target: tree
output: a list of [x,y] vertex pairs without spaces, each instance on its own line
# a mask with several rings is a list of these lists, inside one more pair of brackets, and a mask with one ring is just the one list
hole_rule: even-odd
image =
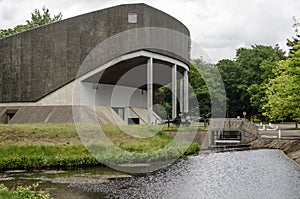
[[189,82],[194,92],[192,93],[193,97],[194,97],[197,99],[201,115],[206,115],[210,113],[211,111],[211,105],[209,92],[205,82],[203,78],[199,72],[200,64],[202,64],[204,62],[200,59],[196,59],[191,61],[191,65],[189,75]]
[[[190,107],[199,107],[200,109],[201,115],[206,115],[210,113],[211,111],[210,95],[208,89],[208,88],[202,76],[203,75],[199,73],[200,68],[204,68],[199,65],[201,65],[205,63],[200,59],[191,60],[189,75],[189,83],[193,90],[193,92],[190,92],[190,98],[195,100],[190,100]],[[166,111],[168,116],[171,116],[172,112],[172,94],[171,87],[172,89],[171,83],[167,85],[162,87],[155,91],[154,96],[154,104],[159,104],[163,106]],[[195,113],[189,113],[195,116],[199,116],[199,112]],[[197,103],[198,104],[193,104],[193,103]]]
[[293,17],[294,24],[293,25],[294,30],[296,34],[296,36],[291,38],[292,39],[287,39],[287,46],[290,47],[289,54],[290,57],[296,52],[300,49],[300,36],[299,32],[300,24],[297,20],[296,17]]
[[[199,114],[202,116],[211,115],[215,117],[221,116],[225,116],[223,108],[224,106],[226,109],[225,100],[225,94],[223,85],[221,81],[220,82],[221,78],[216,66],[205,62],[201,59],[195,59],[191,61],[189,76],[189,83],[192,88],[190,91],[189,107],[197,107],[194,109],[190,109],[191,116],[199,116]],[[155,93],[154,102],[163,106],[169,116],[171,115],[172,111],[172,96],[171,85],[169,84],[165,86],[158,89]],[[215,108],[212,111],[211,107]]]
[[23,25],[17,25],[16,27],[7,29],[1,29],[0,32],[0,38],[3,38],[20,32],[37,27],[43,25],[58,21],[60,21],[62,18],[62,14],[60,13],[51,17],[49,9],[48,9],[45,7],[42,8],[42,13],[37,9],[34,10],[31,14],[31,18],[30,20],[26,20],[27,24]]
[[239,79],[243,70],[241,69],[237,66],[235,61],[224,59],[225,60],[220,60],[217,64],[217,66],[221,74],[225,87],[226,93],[227,99],[226,97],[227,105],[227,117],[235,117],[239,115],[243,110],[243,107],[241,107],[240,96],[241,98],[239,89],[241,80]]
[[273,47],[269,46],[258,45],[254,45],[250,48],[241,48],[237,49],[236,54],[236,58],[234,61],[230,60],[220,60],[217,65],[223,78],[227,94],[228,117],[233,117],[240,116],[244,110],[250,115],[262,113],[262,104],[264,104],[264,100],[266,85],[268,79],[272,74],[272,68],[274,67],[274,63],[279,60],[285,59],[284,52],[277,46]]
[[296,128],[297,126],[297,121],[300,120],[300,97],[299,93],[300,87],[300,49],[299,51],[294,52],[292,57],[286,60],[278,62],[277,67],[272,70],[276,78],[271,79],[268,84],[268,87],[266,91],[267,102],[265,106],[263,107],[265,111],[264,115],[268,116],[272,121],[276,121],[283,120],[287,118],[290,118],[296,121]]
[[226,117],[226,94],[222,78],[216,65],[207,63],[200,59],[196,59],[191,61],[191,65],[192,65],[190,73],[190,83],[194,90],[194,94],[196,95],[198,102],[201,115],[205,115],[209,114],[213,117]]
[[250,96],[250,101],[253,113],[261,115],[263,111],[262,107],[266,103],[265,92],[269,79],[274,78],[274,73],[273,75],[272,70],[275,66],[276,68],[276,63],[277,61],[286,59],[284,51],[283,51],[276,45],[275,47],[267,46],[261,46],[259,50],[260,52],[261,53],[257,56],[264,58],[260,63],[258,63],[259,70],[256,71],[255,74],[258,78],[249,86],[247,90]]
[[287,39],[287,44],[290,48],[289,54],[289,58],[286,60],[278,61],[272,71],[272,76],[269,77],[269,81],[267,85],[265,93],[266,95],[266,102],[263,107],[265,116],[269,117],[272,121],[276,121],[288,119],[293,119],[296,123],[296,127],[298,127],[298,122],[296,122],[300,120],[300,97],[299,93],[300,87],[300,36],[299,32],[300,24],[293,16],[294,23],[293,27],[295,31],[296,36],[291,39]]
[[48,9],[44,6],[42,9],[42,15],[41,12],[37,9],[35,9],[31,14],[31,20],[26,20],[27,24],[30,27],[28,28],[32,28],[47,24],[52,23],[58,21],[60,21],[62,18],[62,14],[60,13],[57,15],[53,15],[55,16],[51,17],[49,9]]

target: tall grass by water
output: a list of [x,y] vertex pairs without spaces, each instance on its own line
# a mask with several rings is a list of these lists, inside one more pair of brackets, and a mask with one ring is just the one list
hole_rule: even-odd
[[[45,124],[7,125],[0,125],[0,170],[19,169],[61,168],[74,167],[81,167],[102,165],[102,162],[108,162],[113,161],[119,163],[123,163],[145,161],[151,163],[152,161],[174,157],[183,156],[197,153],[200,148],[198,144],[194,143],[186,150],[187,143],[179,142],[175,145],[168,146],[173,141],[173,137],[168,135],[161,131],[159,126],[127,126],[121,127],[110,125],[102,126],[102,130],[112,143],[118,148],[127,152],[120,154],[104,145],[98,144],[92,145],[89,149],[94,149],[98,152],[93,156],[81,142],[74,124]],[[100,149],[107,149],[106,153],[101,153]],[[129,130],[132,134],[125,133]]]
[[15,189],[13,189],[9,190],[5,185],[1,184],[0,185],[0,199],[25,199],[23,198],[32,199],[52,199],[52,197],[47,193],[42,191],[38,191],[34,190],[36,189],[38,185],[37,184],[30,186],[25,187],[21,186],[20,186]]

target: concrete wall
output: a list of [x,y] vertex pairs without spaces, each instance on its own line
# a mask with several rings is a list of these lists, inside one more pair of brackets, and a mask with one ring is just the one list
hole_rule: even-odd
[[[233,131],[236,131],[241,132],[241,139],[240,143],[243,144],[247,144],[256,139],[257,139],[258,135],[258,127],[254,124],[250,123],[249,121],[244,119],[230,118],[212,118],[214,119],[210,119],[210,131],[213,132]],[[211,141],[213,142],[213,137]]]
[[83,105],[107,106],[116,107],[130,107],[128,106],[137,107],[141,107],[146,108],[147,98],[147,92],[142,90],[129,87],[109,85],[105,84],[96,84],[84,82],[80,89],[80,104]]
[[[133,4],[131,5],[122,5],[82,15],[44,26],[2,39],[0,39],[0,102],[35,102],[74,80],[78,75],[82,75],[107,62],[123,54],[141,49],[145,49],[163,54],[177,59],[183,61],[188,64],[190,44],[188,29],[180,22],[174,18],[156,9],[144,4]],[[132,37],[127,39],[125,43],[116,39],[115,47],[110,45],[102,49],[103,56],[98,61],[98,65],[91,65],[79,71],[80,66],[88,54],[100,43],[114,35],[124,31],[143,27],[157,27],[170,29],[179,32],[166,32],[166,35],[145,30],[136,35],[132,34]],[[137,13],[137,23],[128,23],[128,13]],[[151,45],[144,45],[155,40],[157,44],[169,44],[152,48]],[[163,40],[167,37],[167,41]]]

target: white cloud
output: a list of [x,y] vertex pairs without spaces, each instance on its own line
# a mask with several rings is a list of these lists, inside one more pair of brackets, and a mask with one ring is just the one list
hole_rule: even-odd
[[[274,45],[278,43],[285,48],[286,38],[294,35],[292,27],[292,16],[300,17],[300,1],[296,0],[288,0],[284,1],[278,0],[250,0],[252,1],[243,0],[167,0],[163,1],[159,0],[148,1],[142,0],[138,2],[146,3],[163,11],[173,16],[183,22],[190,30],[192,39],[206,52],[213,62],[223,58],[233,58],[235,54],[235,49],[244,46],[249,47],[253,44]],[[21,0],[12,1],[8,0],[0,0],[0,28],[7,28],[23,23],[30,17],[30,13],[36,8],[40,8],[44,5],[50,9],[51,13],[55,14],[62,12],[64,18],[70,17],[92,11],[120,4],[131,3],[138,3],[133,0],[79,0],[75,1],[71,0],[60,1],[46,0],[42,1],[38,0],[33,0],[29,1]]]

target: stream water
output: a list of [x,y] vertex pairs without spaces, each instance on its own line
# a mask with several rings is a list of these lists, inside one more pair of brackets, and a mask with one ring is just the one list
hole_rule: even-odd
[[64,199],[69,198],[87,199],[102,198],[191,198],[215,199],[217,198],[232,199],[249,199],[300,199],[300,167],[285,156],[282,151],[276,150],[257,150],[255,151],[246,151],[219,153],[202,154],[182,159],[164,169],[152,174],[131,177],[107,168],[100,168],[84,169],[64,172],[62,171],[30,171],[32,172],[13,171],[0,174],[0,182],[10,187],[14,187],[18,185],[27,185],[38,182],[40,189],[49,191],[54,198]]

